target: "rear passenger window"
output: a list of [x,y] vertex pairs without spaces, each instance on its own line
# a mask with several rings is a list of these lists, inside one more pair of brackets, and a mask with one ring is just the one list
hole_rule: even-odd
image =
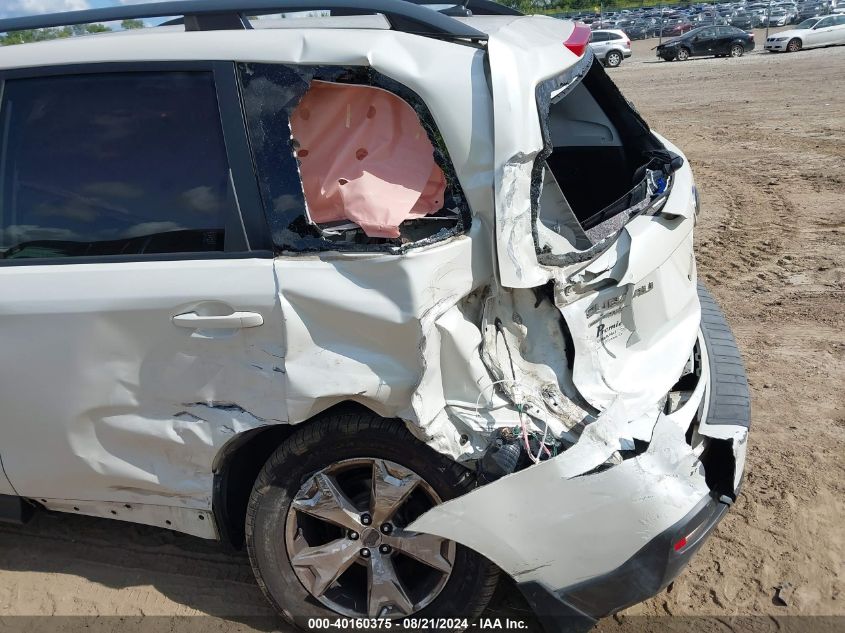
[[142,72],[13,79],[5,82],[0,120],[0,258],[7,259],[206,252],[223,250],[225,219],[234,205],[213,80],[211,72]]
[[446,239],[466,230],[470,223],[469,208],[431,114],[420,98],[406,87],[374,71],[360,68],[243,64],[239,68],[249,136],[265,210],[275,246],[282,251],[363,250],[397,252],[411,246]]

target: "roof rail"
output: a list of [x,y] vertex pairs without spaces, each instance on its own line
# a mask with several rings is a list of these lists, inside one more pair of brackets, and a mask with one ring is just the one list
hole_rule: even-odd
[[[461,9],[468,12],[469,15],[504,15],[519,16],[524,15],[522,12],[492,0],[406,0],[419,5],[448,5],[451,3],[455,9]],[[452,13],[450,9],[441,9],[440,12],[449,15],[460,15],[457,13]]]
[[486,40],[487,35],[461,22],[429,8],[401,0],[171,0],[150,3],[10,18],[0,20],[0,32],[5,32],[124,20],[177,16],[184,16],[185,30],[237,30],[250,28],[247,16],[273,13],[324,10],[343,15],[370,14],[383,14],[394,30],[436,38],[455,39]]

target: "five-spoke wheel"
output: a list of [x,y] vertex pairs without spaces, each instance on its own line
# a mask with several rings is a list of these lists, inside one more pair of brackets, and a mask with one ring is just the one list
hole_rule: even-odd
[[393,617],[409,615],[423,608],[437,596],[448,581],[455,555],[455,543],[430,535],[407,531],[404,527],[413,519],[440,502],[439,495],[414,472],[391,461],[369,458],[340,461],[314,474],[306,480],[290,507],[286,521],[285,540],[291,563],[297,576],[309,593],[334,611],[352,616]]
[[310,622],[340,616],[367,618],[458,618],[470,621],[481,613],[495,589],[498,571],[488,559],[463,546],[431,534],[414,532],[408,528],[417,518],[435,506],[469,493],[476,485],[472,471],[426,446],[409,432],[402,421],[381,418],[367,411],[355,410],[320,417],[295,430],[270,456],[256,479],[246,512],[245,533],[250,560],[259,586],[281,615],[301,627],[308,628]]

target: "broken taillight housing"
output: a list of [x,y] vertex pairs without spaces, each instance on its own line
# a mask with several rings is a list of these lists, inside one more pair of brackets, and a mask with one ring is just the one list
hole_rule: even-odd
[[592,33],[590,28],[586,25],[576,21],[572,32],[563,45],[578,57],[582,56],[586,50]]

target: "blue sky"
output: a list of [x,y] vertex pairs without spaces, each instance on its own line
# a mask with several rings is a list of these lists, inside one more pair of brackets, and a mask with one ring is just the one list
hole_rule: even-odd
[[110,6],[146,3],[154,0],[0,0],[0,18],[21,16],[42,13],[49,13]]

